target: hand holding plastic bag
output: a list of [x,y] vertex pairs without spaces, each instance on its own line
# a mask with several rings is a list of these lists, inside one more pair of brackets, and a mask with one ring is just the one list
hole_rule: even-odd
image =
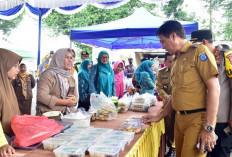
[[17,115],[12,118],[12,120],[11,125],[12,129],[16,135],[14,139],[14,144],[18,146],[21,146],[26,147],[40,142],[48,138],[49,137],[58,133],[63,129],[63,126],[59,126],[55,120],[51,119],[49,119],[45,116],[35,116],[27,115],[19,116]]

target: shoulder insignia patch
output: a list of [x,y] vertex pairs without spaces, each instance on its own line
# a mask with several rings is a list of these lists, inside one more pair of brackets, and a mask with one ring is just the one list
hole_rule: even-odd
[[201,61],[206,61],[208,58],[206,54],[207,53],[203,53],[199,55]]
[[226,57],[226,59],[227,57],[232,65],[232,53],[230,55],[229,53]]

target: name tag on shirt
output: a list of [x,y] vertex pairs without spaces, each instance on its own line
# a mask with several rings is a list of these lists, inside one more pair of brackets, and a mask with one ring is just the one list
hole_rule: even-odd
[[168,79],[168,77],[162,77],[162,80]]

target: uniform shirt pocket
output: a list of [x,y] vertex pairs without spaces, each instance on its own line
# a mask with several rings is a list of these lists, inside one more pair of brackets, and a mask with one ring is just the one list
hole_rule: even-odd
[[182,77],[179,79],[182,81],[183,85],[189,85],[198,80],[199,77],[195,74],[198,74],[196,67],[195,68],[194,63],[190,62],[184,62],[184,64],[182,66],[181,72],[182,76],[181,74]]

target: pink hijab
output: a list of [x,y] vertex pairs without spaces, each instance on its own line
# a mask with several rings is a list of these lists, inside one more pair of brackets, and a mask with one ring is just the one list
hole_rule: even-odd
[[116,94],[117,97],[120,98],[122,97],[124,93],[123,84],[123,71],[121,72],[117,72],[117,68],[121,63],[123,69],[124,67],[124,65],[122,61],[116,61],[114,65],[113,71],[114,71],[115,80]]

